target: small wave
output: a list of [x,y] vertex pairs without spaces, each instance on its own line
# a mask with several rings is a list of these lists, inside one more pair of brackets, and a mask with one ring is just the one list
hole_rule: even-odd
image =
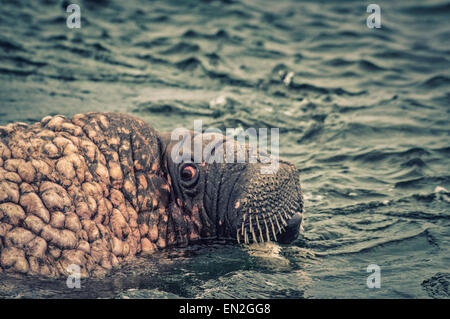
[[215,79],[220,81],[221,83],[235,86],[244,87],[254,87],[255,85],[249,81],[235,77],[229,74],[229,73],[213,71],[208,70],[206,74],[212,79]]
[[[425,220],[431,221],[436,220],[448,220],[450,219],[450,215],[446,214],[439,214],[431,212],[417,211],[409,211],[405,212],[389,212],[385,214],[388,216],[395,217],[399,217],[405,219],[424,221]],[[423,201],[423,197],[421,197],[422,202]],[[417,197],[419,196],[415,195],[413,196]],[[434,198],[436,198],[435,195]]]
[[385,59],[402,59],[406,61],[413,61],[425,63],[436,64],[448,64],[448,59],[442,56],[432,55],[421,55],[414,53],[389,49],[390,50],[385,50],[374,54],[374,57]]
[[87,58],[93,56],[95,52],[91,50],[75,45],[71,46],[64,44],[60,43],[49,46],[44,47],[46,48],[41,47],[41,49],[51,50],[60,51],[60,50],[69,52],[82,57]]
[[107,52],[109,53],[112,51],[105,46],[105,45],[100,42],[93,42],[95,43],[90,43],[85,45],[95,51]]
[[332,66],[339,66],[337,67],[344,66],[353,65],[354,63],[354,61],[350,61],[342,58],[333,58],[333,59],[326,61],[325,64]]
[[367,60],[361,60],[360,62],[359,60],[359,65],[363,70],[370,71],[381,71],[385,70],[385,69],[379,66],[374,63]]
[[192,29],[190,29],[186,31],[182,34],[183,39],[184,38],[200,38],[212,40],[219,40],[230,39],[228,32],[222,29],[219,30],[213,34],[208,34],[199,32]]
[[355,106],[351,106],[337,105],[338,112],[341,113],[347,113],[351,112],[360,111],[365,109],[369,109],[370,107],[371,106],[361,105]]
[[[353,243],[348,241],[346,244],[349,247],[343,247],[342,242],[338,245],[336,250],[329,249],[323,252],[316,251],[316,256],[339,256],[359,254],[366,253],[394,244],[405,242],[419,238],[423,237],[427,238],[427,229],[420,229],[415,231],[411,230],[406,233],[402,233],[401,235],[398,235],[394,238],[391,237],[389,238],[384,237],[380,238],[369,238],[365,240],[358,240]],[[381,231],[386,231],[382,229]]]
[[363,42],[346,42],[334,43],[326,42],[328,43],[316,44],[311,45],[313,46],[308,47],[308,50],[312,52],[325,52],[330,51],[341,52],[351,50],[359,50],[364,47],[370,46],[370,44]]
[[204,103],[200,102],[194,103],[189,104],[183,101],[174,100],[176,101],[168,101],[148,102],[144,102],[139,104],[136,109],[132,111],[141,113],[143,112],[158,113],[175,114],[194,115],[211,116],[215,114],[214,110],[210,110],[205,107]]
[[406,12],[413,14],[423,15],[424,14],[445,14],[450,13],[450,3],[444,3],[446,4],[427,5],[413,6],[402,9]]
[[422,159],[418,158],[414,158],[402,163],[401,162],[401,167],[407,168],[414,167],[419,167],[421,168],[426,166],[426,164]]
[[41,19],[39,20],[38,24],[47,24],[60,26],[66,24],[66,17],[65,17],[62,15],[57,15],[57,16]]
[[442,86],[446,86],[450,85],[450,78],[446,76],[441,75],[437,75],[430,78],[423,82],[420,86],[427,88],[438,88]]
[[250,56],[259,57],[257,58],[274,59],[278,59],[286,57],[286,54],[280,51],[274,50],[270,50],[262,48],[250,48],[245,50],[246,54]]
[[148,41],[139,41],[133,44],[136,46],[148,49],[154,48],[152,47],[167,45],[170,38],[168,37],[158,37]]
[[436,96],[432,98],[432,101],[438,105],[446,107],[449,105],[450,105],[450,92],[448,92],[441,95]]
[[[298,83],[294,80],[292,80],[288,83],[287,87],[293,90],[297,90],[301,92],[308,92],[315,93],[323,95],[334,94],[340,96],[355,96],[362,95],[368,93],[364,90],[360,91],[352,92],[340,87],[334,88],[328,88],[307,83]],[[281,83],[281,80],[276,80],[271,83],[277,84]]]
[[405,159],[409,161],[411,159],[420,159],[419,155],[420,156],[425,156],[430,155],[430,152],[423,148],[417,147],[413,147],[403,151],[393,151],[377,150],[373,150],[356,155],[352,157],[352,160],[367,162],[375,162],[382,161],[388,159]]
[[18,69],[4,68],[0,67],[0,74],[2,74],[14,76],[28,76],[36,73],[32,70],[24,70]]
[[346,30],[344,31],[325,32],[321,32],[314,37],[313,36],[312,41],[325,41],[346,38],[350,38],[352,39],[361,37],[359,36],[361,35],[353,31]]
[[175,66],[181,70],[186,71],[190,71],[194,70],[198,68],[204,69],[202,62],[198,59],[194,57],[190,57],[175,63]]
[[154,55],[148,54],[144,54],[142,55],[136,55],[135,57],[146,62],[154,64],[171,65],[173,64],[167,60],[162,58],[156,57]]
[[101,54],[97,53],[94,57],[95,60],[115,66],[120,66],[130,68],[136,68],[136,66],[124,61],[124,59],[119,56],[116,56],[108,54]]
[[414,188],[418,188],[429,185],[449,185],[450,183],[450,176],[443,175],[445,176],[433,176],[421,177],[413,179],[403,181],[395,183],[395,188],[401,189]]
[[237,271],[231,272],[217,279],[212,279],[207,281],[200,286],[202,292],[195,297],[198,298],[275,298],[296,298],[304,298],[304,291],[311,282],[311,279],[302,271],[292,271],[284,273],[263,273],[252,270]]
[[446,147],[434,149],[434,151],[444,154],[450,155],[450,146],[449,146],[447,147]]
[[25,49],[19,44],[11,40],[3,38],[0,38],[0,48],[4,51],[8,52],[13,51],[24,51]]
[[217,80],[221,83],[234,86],[245,87],[253,87],[255,85],[243,79],[236,78],[227,72],[221,72],[207,69],[204,65],[203,62],[196,57],[190,57],[185,59],[184,59],[173,64],[175,67],[185,72],[193,72],[198,70],[204,74],[211,79]]
[[303,83],[295,83],[293,80],[289,85],[290,88],[301,91],[309,91],[321,94],[327,94],[330,92],[329,89],[321,87],[316,86],[311,84]]
[[208,58],[209,64],[212,65],[216,66],[220,64],[218,63],[222,61],[222,59],[218,54],[213,52],[214,53],[211,53],[205,54],[205,57]]
[[251,12],[247,12],[239,9],[233,9],[231,10],[226,10],[224,14],[225,16],[229,17],[234,16],[234,17],[247,20],[253,18],[254,16]]
[[25,65],[29,65],[33,66],[40,67],[48,65],[48,63],[47,62],[39,61],[35,61],[26,57],[20,56],[16,55],[18,56],[13,56],[3,57],[3,60],[6,61],[10,61],[16,65],[20,67],[24,66]]
[[171,20],[170,16],[162,14],[163,15],[158,15],[150,17],[147,17],[145,18],[146,22],[160,23],[165,22],[169,22],[170,18]]
[[419,123],[415,124],[406,124],[388,125],[385,123],[381,123],[373,125],[363,123],[349,122],[351,123],[346,123],[338,129],[336,128],[330,136],[329,134],[328,140],[331,141],[343,139],[347,140],[350,138],[360,138],[364,135],[373,139],[379,138],[384,139],[388,136],[410,136],[410,138],[417,136],[423,136],[424,134],[437,135],[444,135],[448,133],[447,129],[436,127],[425,127],[419,126]]
[[68,40],[68,37],[64,34],[53,34],[55,35],[50,35],[43,38],[47,41],[64,41]]
[[162,51],[161,54],[179,54],[194,53],[200,50],[200,49],[199,45],[185,42],[179,42],[173,46],[168,49]]
[[320,134],[323,132],[324,128],[323,124],[316,122],[312,122],[305,130],[303,134],[297,141],[298,143],[302,143],[302,144],[312,140],[315,140],[318,136]]

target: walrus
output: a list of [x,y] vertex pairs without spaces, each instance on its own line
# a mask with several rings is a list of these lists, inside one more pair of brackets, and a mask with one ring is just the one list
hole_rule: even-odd
[[[186,159],[179,163],[170,156],[177,141],[172,141],[169,133],[160,133],[140,119],[127,114],[94,112],[74,115],[70,120],[63,115],[48,116],[33,124],[15,123],[0,127],[0,272],[56,277],[67,276],[69,265],[79,265],[82,277],[104,273],[139,254],[147,254],[169,247],[186,245],[207,239],[231,240],[241,244],[270,241],[288,243],[297,237],[303,217],[303,200],[298,171],[293,164],[280,159],[278,171],[263,175],[259,169],[263,162],[247,163],[192,162]],[[193,138],[202,138],[200,133]]]

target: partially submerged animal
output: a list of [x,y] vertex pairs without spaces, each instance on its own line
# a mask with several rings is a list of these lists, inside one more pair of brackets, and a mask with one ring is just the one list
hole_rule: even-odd
[[[180,145],[180,141],[172,141],[170,134],[158,132],[141,120],[126,114],[114,113],[89,113],[75,115],[71,120],[61,116],[47,117],[34,124],[14,123],[0,128],[0,271],[56,277],[69,275],[68,267],[73,264],[80,266],[82,276],[97,275],[138,254],[147,253],[170,246],[186,245],[205,238],[228,238],[241,243],[272,241],[289,242],[296,238],[303,218],[303,200],[297,171],[293,164],[280,160],[278,170],[270,174],[261,173],[262,162],[226,163],[204,161],[197,163],[186,159],[179,163],[173,159],[174,147]],[[191,138],[184,141],[190,149],[195,140],[205,145],[202,135],[189,132]],[[219,144],[236,143],[222,136]]]

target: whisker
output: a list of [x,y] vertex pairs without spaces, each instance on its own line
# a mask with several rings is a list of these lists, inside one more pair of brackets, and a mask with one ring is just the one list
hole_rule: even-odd
[[272,218],[270,218],[270,223],[272,228],[272,232],[274,236],[274,240],[277,241],[277,239],[274,225],[273,224]]
[[251,219],[251,212],[250,210],[249,218],[250,232],[252,233],[253,241],[257,243],[256,235],[255,235]]
[[256,236],[254,231],[252,229],[251,233],[252,232],[253,241],[256,243],[258,243]]
[[246,212],[243,216],[242,224],[241,231],[242,235],[244,232],[244,225],[246,217]]
[[281,220],[283,225],[284,225],[286,228],[288,224],[287,223],[285,220],[281,215],[281,213],[279,216]]
[[256,219],[257,225],[259,231],[261,242],[262,243],[264,243],[264,241],[261,228],[259,222],[258,215],[256,215]]
[[287,211],[283,210],[283,213],[286,219],[289,220],[290,218],[290,216],[285,212]]
[[283,230],[280,226],[277,216],[275,216],[275,220],[279,231],[281,233]]
[[270,236],[267,223],[266,218],[264,218],[264,222],[266,231],[267,241],[270,241]]

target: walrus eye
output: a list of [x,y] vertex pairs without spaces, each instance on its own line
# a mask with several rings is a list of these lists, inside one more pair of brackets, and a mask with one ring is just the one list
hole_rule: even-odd
[[183,181],[189,181],[193,179],[196,173],[195,167],[188,165],[184,167],[181,174],[181,177]]
[[184,186],[190,187],[194,185],[197,182],[199,173],[197,168],[194,164],[190,163],[186,163],[181,166],[180,171],[180,177],[182,182]]

